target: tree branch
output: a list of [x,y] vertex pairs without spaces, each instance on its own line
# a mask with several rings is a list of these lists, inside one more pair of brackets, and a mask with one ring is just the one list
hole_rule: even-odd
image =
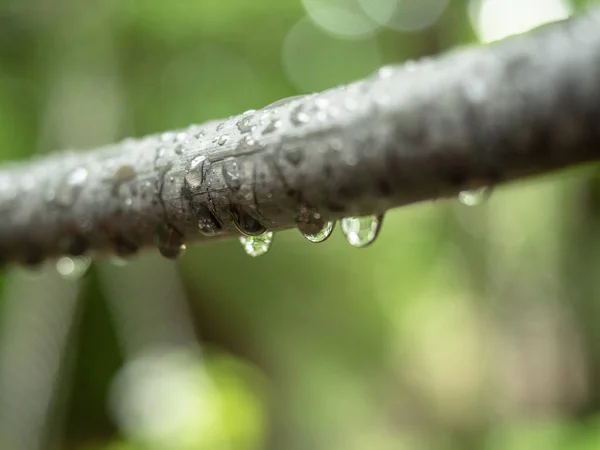
[[317,218],[334,220],[347,216],[378,214],[397,206],[425,200],[454,196],[460,191],[546,172],[600,158],[600,9],[591,10],[588,14],[485,47],[469,48],[399,67],[385,68],[366,80],[317,94],[282,101],[256,112],[136,140],[131,139],[86,153],[64,153],[4,167],[0,171],[0,255],[5,262],[33,263],[62,254],[127,255],[160,242],[165,255],[175,256],[180,244],[241,234],[238,228],[250,233],[284,230],[297,226],[298,220],[317,226]]

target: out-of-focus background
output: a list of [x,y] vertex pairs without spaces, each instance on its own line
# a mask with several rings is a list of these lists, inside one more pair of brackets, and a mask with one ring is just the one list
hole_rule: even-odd
[[[328,242],[314,246],[294,230],[276,235],[270,252],[259,258],[249,258],[236,240],[193,247],[176,263],[149,252],[128,261],[116,259],[86,267],[86,260],[65,258],[34,271],[15,269],[0,274],[0,450],[70,449],[105,450],[263,450],[544,449],[600,449],[600,181],[591,167],[494,189],[489,199],[472,207],[455,200],[422,204],[388,212],[377,242],[362,251],[348,246],[338,229]],[[321,90],[368,75],[382,65],[406,61],[470,43],[493,41],[575,13],[593,2],[559,0],[1,0],[0,5],[0,157],[9,161],[60,149],[90,147],[257,109],[282,97]]]

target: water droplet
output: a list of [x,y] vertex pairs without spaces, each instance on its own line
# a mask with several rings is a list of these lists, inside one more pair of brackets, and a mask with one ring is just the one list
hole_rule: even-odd
[[250,135],[247,135],[242,138],[238,144],[238,150],[241,151],[246,151],[248,150],[257,148],[257,143],[255,139]]
[[305,227],[298,223],[298,228],[304,237],[311,242],[316,243],[320,243],[326,241],[331,235],[335,226],[335,222],[331,221],[326,221],[322,226],[320,230],[314,231],[313,227]]
[[335,223],[325,220],[319,212],[309,207],[302,205],[299,210],[296,217],[296,224],[302,235],[306,237],[309,241],[317,243],[325,241],[332,233]]
[[273,232],[266,232],[262,234],[257,236],[245,236],[239,238],[242,245],[246,253],[251,256],[254,257],[260,256],[268,252],[272,242],[273,238]]
[[128,207],[131,207],[133,203],[133,201],[131,197],[126,197],[123,201],[124,205]]
[[88,176],[88,170],[83,167],[78,167],[69,174],[67,178],[67,183],[71,186],[80,186],[84,185],[87,180]]
[[198,228],[200,233],[205,236],[210,237],[214,236],[221,233],[222,226],[220,222],[217,218],[208,207],[208,206],[204,204],[194,205],[194,211],[195,215],[198,219]]
[[237,161],[234,160],[230,161],[225,161],[222,167],[222,174],[225,181],[229,188],[233,190],[239,190],[241,186],[241,179],[238,165]]
[[124,164],[126,165],[122,165],[115,171],[114,178],[115,183],[119,184],[124,182],[130,180],[135,177],[135,170],[133,166],[129,164]]
[[238,129],[241,133],[247,133],[251,132],[255,128],[251,124],[253,117],[253,116],[247,114],[250,114],[250,112],[246,112],[238,121],[236,125]]
[[300,125],[305,124],[310,121],[310,117],[304,110],[304,105],[300,104],[291,111],[290,120],[294,125]]
[[222,122],[218,124],[216,128],[216,131],[221,131],[225,126],[225,122]]
[[350,245],[357,247],[365,247],[373,243],[377,236],[381,228],[381,224],[383,219],[383,215],[373,216],[343,218],[340,222],[341,229]]
[[56,262],[56,269],[59,274],[64,278],[74,280],[79,279],[84,276],[88,269],[91,263],[91,258],[87,257],[79,256],[81,257],[65,257],[59,258]]
[[235,206],[232,206],[230,210],[231,216],[234,223],[239,232],[247,236],[258,236],[266,232],[266,228],[257,220],[249,214]]
[[203,181],[204,161],[205,163],[206,157],[204,156],[196,156],[190,163],[189,169],[185,176],[185,181],[189,187],[194,188],[200,187]]
[[227,143],[229,139],[228,135],[224,134],[225,135],[220,136],[217,141],[218,145],[222,146],[226,144]]
[[268,134],[273,132],[280,128],[282,124],[281,120],[277,119],[271,119],[267,125],[263,130],[263,134]]
[[163,257],[170,259],[175,259],[181,256],[185,252],[186,248],[182,234],[170,225],[161,225],[157,231],[157,242],[158,248]]
[[53,193],[49,192],[52,198],[58,205],[67,207],[73,204],[79,195],[80,192],[88,178],[88,170],[83,167],[78,167],[68,174],[64,183],[59,188],[57,192]]
[[485,187],[484,188],[469,190],[462,191],[458,194],[458,198],[461,203],[467,206],[476,206],[482,203],[488,198],[490,193],[489,188]]
[[184,149],[183,145],[179,144],[177,145],[176,145],[174,150],[176,154],[180,155],[183,154],[184,150]]

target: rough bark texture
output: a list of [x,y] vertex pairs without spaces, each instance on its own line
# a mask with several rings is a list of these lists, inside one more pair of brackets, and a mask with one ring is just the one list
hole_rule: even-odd
[[462,49],[437,58],[384,69],[365,80],[314,95],[285,100],[255,112],[135,140],[131,139],[85,153],[64,153],[4,167],[0,172],[0,257],[6,262],[34,263],[61,254],[127,255],[158,243],[165,255],[175,255],[180,244],[236,235],[293,228],[301,223],[304,228],[318,227],[320,220],[381,213],[393,207],[429,199],[454,196],[460,191],[544,172],[600,158],[600,8],[583,16],[485,47]]

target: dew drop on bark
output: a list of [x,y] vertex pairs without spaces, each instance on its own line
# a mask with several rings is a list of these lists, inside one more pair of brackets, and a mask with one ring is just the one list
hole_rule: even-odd
[[265,134],[269,134],[275,131],[281,127],[282,122],[278,119],[272,118],[263,130],[262,133]]
[[189,187],[194,188],[200,187],[203,181],[204,161],[205,163],[206,157],[204,156],[197,156],[191,161],[187,172],[185,176],[185,181]]
[[374,216],[356,217],[350,217],[342,219],[340,222],[341,229],[349,244],[357,248],[365,247],[373,243],[377,237],[380,230],[383,218],[383,215],[372,215]]
[[222,166],[222,174],[225,181],[228,187],[233,190],[239,190],[241,186],[241,177],[239,171],[238,162],[234,160],[230,161],[225,161]]
[[303,103],[294,108],[291,112],[290,117],[290,121],[295,125],[302,125],[308,123],[311,117],[305,112]]
[[173,227],[165,224],[158,227],[157,234],[157,246],[162,256],[168,259],[176,259],[185,253],[186,247],[184,240],[183,235]]
[[88,176],[88,170],[83,167],[78,167],[69,174],[67,178],[67,183],[71,186],[83,186],[87,180]]
[[261,256],[268,252],[270,248],[273,238],[273,232],[265,232],[260,235],[256,236],[244,236],[239,238],[245,252],[249,255],[253,257]]
[[115,172],[114,177],[114,183],[119,184],[130,180],[135,177],[135,169],[132,165],[128,164],[120,165]]
[[238,129],[241,133],[248,133],[252,132],[254,127],[251,123],[253,118],[253,116],[251,115],[254,111],[251,110],[244,113],[241,118],[237,121],[236,125]]
[[219,221],[206,205],[202,204],[194,211],[198,221],[198,226],[199,232],[203,235],[207,237],[212,237],[216,235],[220,234],[222,227]]
[[65,182],[61,185],[53,196],[54,200],[61,206],[69,206],[74,203],[88,179],[88,170],[83,167],[77,167],[67,175]]

